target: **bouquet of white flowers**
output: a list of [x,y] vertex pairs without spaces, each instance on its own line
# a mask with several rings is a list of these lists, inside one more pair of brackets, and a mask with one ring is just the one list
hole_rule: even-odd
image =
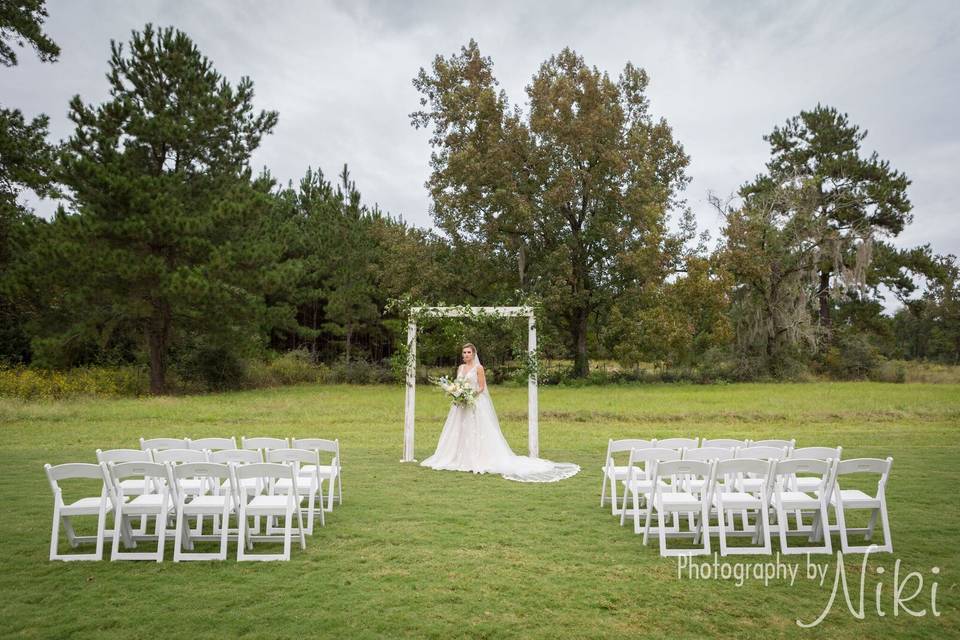
[[451,397],[452,404],[460,406],[474,406],[476,402],[477,396],[476,392],[467,382],[465,378],[459,377],[451,381],[445,376],[438,378],[429,380]]

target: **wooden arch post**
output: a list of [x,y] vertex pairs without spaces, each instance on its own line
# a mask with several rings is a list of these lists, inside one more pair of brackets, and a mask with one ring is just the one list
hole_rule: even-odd
[[[405,400],[403,457],[401,462],[414,462],[415,416],[417,324],[416,317],[420,316],[433,317],[460,317],[479,313],[494,314],[504,317],[528,317],[528,354],[531,359],[536,359],[537,339],[534,309],[530,307],[417,307],[412,309],[408,323],[407,344],[406,389]],[[538,381],[534,370],[530,375],[528,381],[528,449],[530,457],[539,457],[538,412]]]

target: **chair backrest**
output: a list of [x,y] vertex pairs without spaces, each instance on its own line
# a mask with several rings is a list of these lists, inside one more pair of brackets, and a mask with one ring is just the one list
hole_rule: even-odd
[[840,460],[842,453],[842,447],[839,446],[834,448],[830,447],[812,446],[792,449],[789,454],[789,458],[807,458],[829,460]]
[[608,457],[615,453],[624,452],[628,452],[632,449],[640,449],[651,448],[655,445],[652,440],[642,439],[624,439],[616,440],[610,439],[608,442]]
[[96,454],[98,462],[128,462],[139,461],[148,462],[153,461],[151,450],[129,449],[115,449],[105,450],[97,449]]
[[198,462],[196,463],[185,463],[172,467],[172,473],[175,479],[194,478],[216,478],[221,480],[226,479],[231,477],[230,471],[227,464],[207,462]]
[[789,486],[791,480],[799,476],[818,476],[821,481],[818,491],[828,496],[828,486],[832,477],[834,461],[808,458],[796,458],[784,460],[775,460],[772,473],[777,487],[782,487],[785,483]]
[[167,479],[166,465],[158,462],[122,462],[120,463],[108,463],[108,467],[111,477],[116,481],[131,477],[158,478],[163,480]]
[[112,496],[113,492],[107,476],[106,463],[93,464],[89,463],[67,463],[58,465],[45,464],[44,469],[50,485],[56,500],[62,504],[62,490],[59,485],[59,480],[90,479],[100,480],[103,484],[102,490]]
[[747,441],[743,440],[728,438],[713,438],[715,439],[702,438],[700,444],[700,448],[716,447],[721,448],[732,449],[744,447],[748,446]]
[[294,448],[289,448],[285,449],[274,449],[267,452],[267,462],[274,463],[293,463],[299,466],[301,464],[319,464],[319,456],[317,451],[313,450]]
[[884,493],[886,484],[888,479],[893,460],[892,456],[885,459],[871,458],[856,458],[837,462],[834,477],[839,489],[839,479],[841,475],[864,474],[879,474],[876,497],[880,497]]
[[290,446],[287,438],[264,437],[253,437],[249,438],[244,436],[241,439],[241,448],[246,449],[250,449],[263,451],[273,449],[287,448]]
[[788,452],[794,448],[796,443],[795,439],[766,439],[762,440],[750,440],[748,446],[752,447],[757,446],[766,446],[782,448],[786,448]]
[[259,478],[274,479],[294,479],[294,470],[292,465],[280,463],[271,463],[258,463],[243,465],[234,465],[233,468],[237,479]]
[[679,477],[684,479],[688,479],[692,477],[700,477],[708,481],[712,475],[713,463],[709,462],[694,460],[667,460],[665,461],[657,461],[653,473],[653,480],[659,488],[658,480]]
[[787,457],[787,449],[784,447],[762,446],[751,446],[737,449],[735,458],[753,458],[769,460],[779,460]]
[[679,460],[682,454],[681,450],[676,449],[654,448],[646,448],[642,449],[632,449],[628,463],[633,474],[635,466],[640,466],[645,470],[652,467],[657,461],[666,461]]
[[175,464],[188,463],[207,462],[207,452],[190,449],[167,449],[154,451],[154,460],[158,463],[171,463]]
[[[732,459],[721,460],[716,463],[715,477],[718,483],[718,487],[733,489],[736,485],[736,480],[746,475],[755,478],[768,478],[775,462],[769,460],[753,458],[730,458]],[[762,483],[763,490],[767,489],[767,483]]]
[[678,438],[654,439],[654,446],[657,448],[678,449],[689,448],[697,448],[699,445],[699,438]]
[[709,461],[730,459],[734,457],[734,449],[730,448],[716,447],[701,447],[697,448],[684,449],[682,455],[682,459],[687,460]]
[[236,450],[237,446],[235,438],[232,436],[228,438],[224,437],[210,437],[190,440],[188,449],[207,450],[213,451],[218,450]]
[[259,450],[236,449],[232,450],[228,450],[210,451],[208,457],[210,462],[216,463],[227,464],[231,463],[236,464],[250,464],[263,462],[261,454]]
[[145,450],[185,449],[189,448],[189,438],[153,438],[147,439],[140,437],[140,449]]

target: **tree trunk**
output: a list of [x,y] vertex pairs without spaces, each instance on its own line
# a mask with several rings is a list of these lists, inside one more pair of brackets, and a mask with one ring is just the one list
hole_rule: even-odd
[[573,328],[575,348],[574,375],[576,377],[582,378],[587,376],[589,372],[589,364],[587,348],[588,312],[587,308],[578,308],[573,311]]
[[147,330],[147,336],[149,355],[150,377],[150,392],[154,395],[160,395],[166,393],[167,351],[169,344],[171,325],[171,312],[169,304],[165,301],[153,301],[153,314]]
[[825,271],[821,271],[818,291],[819,307],[819,323],[821,327],[829,332],[831,325],[831,314],[829,294],[831,272]]

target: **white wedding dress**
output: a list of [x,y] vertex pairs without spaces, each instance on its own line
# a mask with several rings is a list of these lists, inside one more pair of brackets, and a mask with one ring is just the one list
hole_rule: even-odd
[[[506,479],[523,482],[553,482],[573,476],[581,470],[578,465],[570,463],[557,463],[543,459],[515,455],[502,434],[497,416],[488,389],[478,395],[474,407],[452,406],[445,423],[435,453],[420,464],[438,470],[469,471],[475,473],[487,473],[500,474]],[[475,365],[461,374],[475,390],[479,387]]]

